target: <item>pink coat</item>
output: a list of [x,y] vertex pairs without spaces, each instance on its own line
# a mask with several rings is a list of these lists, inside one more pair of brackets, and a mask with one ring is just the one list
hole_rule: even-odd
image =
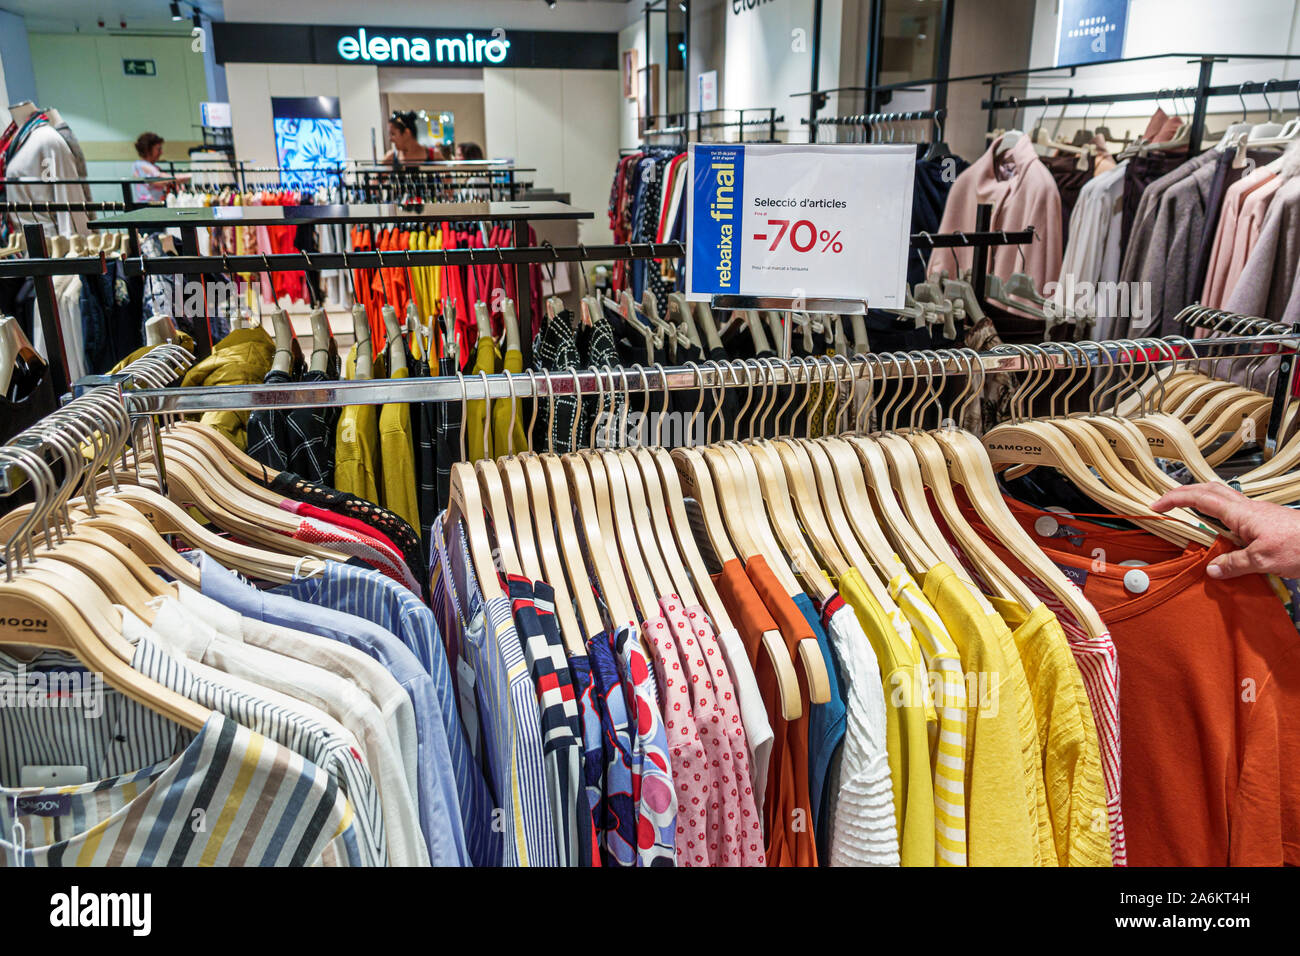
[[[1051,172],[1040,160],[1029,137],[1023,135],[1013,147],[994,161],[1002,138],[995,140],[988,150],[957,178],[948,196],[940,228],[942,233],[975,231],[976,205],[984,201],[994,204],[990,229],[1011,231],[1033,226],[1036,233],[1033,244],[991,248],[990,271],[1005,280],[1017,272],[1027,272],[1041,292],[1045,284],[1059,279],[1063,252],[1063,230],[1060,193]],[[963,271],[971,267],[973,251],[968,248],[934,250],[930,260],[930,271],[945,270],[952,274],[955,261]]]

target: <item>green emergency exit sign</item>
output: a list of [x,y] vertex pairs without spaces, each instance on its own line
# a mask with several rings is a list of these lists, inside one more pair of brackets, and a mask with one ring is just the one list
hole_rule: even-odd
[[152,59],[123,59],[124,74],[134,76],[152,76],[156,75],[155,61]]

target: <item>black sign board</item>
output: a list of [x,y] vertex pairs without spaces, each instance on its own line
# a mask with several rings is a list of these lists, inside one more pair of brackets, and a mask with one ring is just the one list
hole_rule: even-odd
[[449,68],[484,67],[594,69],[619,69],[617,33],[507,30],[499,28],[446,29],[438,28],[368,27],[217,22],[212,23],[215,60],[219,63],[287,63]]

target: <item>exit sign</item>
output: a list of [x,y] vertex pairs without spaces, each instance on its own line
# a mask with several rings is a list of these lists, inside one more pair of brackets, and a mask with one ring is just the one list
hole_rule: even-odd
[[123,59],[124,74],[128,75],[137,76],[152,76],[156,75],[155,61],[152,59]]

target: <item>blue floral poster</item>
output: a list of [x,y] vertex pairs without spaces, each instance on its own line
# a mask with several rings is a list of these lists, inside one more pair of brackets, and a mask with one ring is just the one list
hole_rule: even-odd
[[334,97],[314,97],[272,98],[273,125],[282,184],[299,188],[316,188],[337,180],[331,171],[341,166],[347,159],[338,99]]

